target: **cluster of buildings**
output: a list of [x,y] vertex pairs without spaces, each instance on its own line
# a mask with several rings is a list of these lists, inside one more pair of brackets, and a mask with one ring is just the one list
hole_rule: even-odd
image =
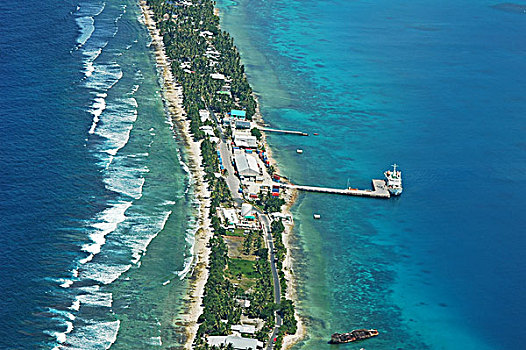
[[[251,121],[247,120],[245,111],[233,109],[228,114],[219,117],[219,128],[221,135],[230,135],[230,137],[223,136],[223,140],[217,140],[218,147],[217,154],[220,160],[219,171],[226,178],[231,191],[238,199],[238,205],[231,208],[222,207],[218,209],[217,213],[226,230],[232,231],[241,229],[246,233],[250,231],[263,229],[260,220],[260,211],[256,209],[255,203],[263,193],[272,194],[276,196],[280,196],[279,175],[271,176],[268,171],[270,164],[260,141],[251,131],[256,125]],[[264,320],[250,319],[244,319],[241,324],[231,326],[231,335],[207,336],[206,341],[210,347],[222,348],[231,344],[235,350],[262,349],[265,344],[255,338],[255,334],[264,324]],[[212,141],[216,141],[217,137],[214,133],[214,129],[210,126],[201,129]],[[210,111],[199,111],[202,123],[215,118],[211,118]],[[273,213],[269,216],[275,219],[293,220],[282,213]],[[242,307],[250,307],[250,301],[241,299],[238,303],[243,303]],[[236,178],[234,186],[229,178]]]
[[241,190],[246,200],[256,200],[261,192],[270,192],[272,188],[279,188],[279,176],[272,177],[266,170],[270,165],[269,161],[265,152],[259,143],[258,138],[250,131],[257,126],[254,123],[246,119],[246,111],[232,110],[227,117],[222,120],[223,127],[231,128],[232,134],[231,148],[233,163],[236,173],[240,180],[241,184]]
[[[237,207],[230,208],[220,207],[217,212],[224,226],[228,230],[242,229],[245,233],[251,231],[261,229],[260,215],[254,206],[262,192],[270,193],[275,196],[280,196],[280,187],[276,183],[280,177],[272,177],[267,170],[270,164],[259,140],[251,131],[256,125],[251,121],[247,119],[246,111],[238,109],[233,109],[227,114],[220,117],[219,126],[210,111],[205,109],[198,112],[201,123],[199,128],[210,141],[220,146],[216,153],[220,160],[218,176],[234,177],[236,181],[234,186],[227,180],[230,190],[242,199]],[[223,348],[230,345],[237,350],[262,349],[264,344],[255,338],[255,333],[263,327],[265,321],[245,317],[240,324],[230,326],[231,334],[225,335],[207,336],[206,341],[211,348]],[[216,94],[216,99],[232,98],[230,77],[220,72],[216,66],[220,65],[221,54],[213,45],[213,33],[206,30],[201,30],[198,35],[207,41],[207,48],[204,55],[208,60],[210,76],[218,90]],[[186,61],[178,65],[185,74],[194,74],[191,61]],[[175,0],[168,3],[178,6],[193,6],[193,2],[186,0]],[[178,15],[165,13],[162,17],[164,21],[176,20]],[[250,300],[237,300],[241,307],[246,308],[250,307]],[[225,133],[232,136],[227,141],[224,137]]]

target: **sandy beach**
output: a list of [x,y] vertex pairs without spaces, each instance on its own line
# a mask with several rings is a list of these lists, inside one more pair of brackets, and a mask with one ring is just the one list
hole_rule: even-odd
[[152,12],[148,7],[145,1],[141,1],[140,5],[147,27],[152,38],[152,44],[155,50],[156,64],[161,78],[163,99],[172,121],[181,132],[177,135],[183,138],[186,147],[188,164],[194,183],[195,195],[199,202],[198,215],[198,226],[195,236],[193,270],[189,279],[188,303],[186,311],[182,318],[186,329],[186,336],[185,349],[191,349],[198,327],[197,320],[202,311],[202,299],[206,282],[208,278],[208,272],[207,267],[210,251],[207,244],[213,234],[210,228],[209,210],[210,202],[210,195],[207,183],[204,179],[204,172],[201,168],[202,160],[200,148],[200,142],[195,142],[191,137],[189,121],[185,117],[185,112],[182,105],[183,97],[181,87],[176,84],[170,68],[170,62],[166,55],[163,41],[154,21]]
[[[170,61],[166,55],[163,41],[153,17],[153,13],[144,1],[140,1],[140,5],[146,26],[152,39],[152,44],[155,51],[156,63],[161,80],[163,100],[173,123],[181,132],[177,134],[183,139],[186,147],[188,164],[194,182],[195,196],[199,200],[198,217],[198,226],[195,239],[193,269],[189,278],[188,304],[185,313],[182,317],[183,321],[182,325],[186,328],[186,336],[185,349],[191,349],[198,327],[197,320],[202,312],[202,300],[205,286],[209,273],[207,268],[210,251],[208,243],[213,234],[211,229],[209,216],[210,196],[208,185],[204,178],[205,173],[201,168],[202,160],[200,148],[200,142],[193,141],[190,131],[190,123],[185,117],[185,112],[183,108],[183,96],[182,87],[177,84],[170,69]],[[293,224],[287,224],[283,238],[283,242],[288,251],[283,264],[283,269],[288,283],[286,293],[286,297],[297,303],[296,283],[293,272],[293,260],[290,247]],[[304,324],[296,311],[295,316],[297,320],[297,330],[296,334],[284,336],[283,349],[288,349],[304,337],[306,333]],[[296,198],[296,193],[292,192],[282,212],[292,216],[290,209]],[[278,169],[276,162],[272,157],[272,152],[265,139],[264,143],[270,162]],[[260,125],[264,123],[260,113],[259,104],[254,118]]]
[[[290,223],[284,223],[285,227],[285,230],[282,236],[283,242],[287,252],[284,260],[282,263],[284,275],[287,281],[286,298],[292,300],[296,306],[297,302],[298,302],[297,287],[297,282],[294,273],[294,261],[291,248],[292,240],[291,241],[294,227],[294,222]],[[297,330],[295,334],[285,336],[283,340],[282,349],[288,349],[304,338],[306,334],[306,330],[304,322],[298,313],[296,307],[295,310],[295,316],[297,323]],[[290,210],[297,198],[297,190],[287,190],[289,197],[281,211],[286,215],[293,217]],[[269,146],[266,139],[266,134],[262,130],[263,142],[269,161],[274,167],[276,173],[280,173],[278,164],[272,156],[272,150]],[[255,120],[259,125],[263,126],[265,123],[261,115],[259,107],[259,102],[256,96],[255,97],[257,104]]]

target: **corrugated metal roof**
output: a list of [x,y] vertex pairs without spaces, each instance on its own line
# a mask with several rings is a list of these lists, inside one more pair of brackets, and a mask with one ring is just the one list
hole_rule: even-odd
[[234,336],[208,336],[208,344],[211,346],[220,346],[224,344],[229,344],[229,343],[233,345],[234,349],[238,350],[252,349],[256,349],[258,345],[257,339],[245,338]]
[[240,175],[245,176],[255,176],[259,174],[259,168],[257,164],[257,160],[253,157],[248,155],[243,152],[236,152],[235,155],[235,160],[236,166]]
[[252,334],[256,333],[255,332],[255,326],[253,325],[232,325],[231,328],[233,331],[237,331],[241,333]]

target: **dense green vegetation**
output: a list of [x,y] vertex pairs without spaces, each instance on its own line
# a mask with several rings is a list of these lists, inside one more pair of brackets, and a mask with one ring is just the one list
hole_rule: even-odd
[[[246,110],[249,121],[255,113],[256,105],[252,90],[247,81],[239,53],[229,34],[219,28],[219,19],[214,13],[214,2],[209,0],[196,0],[191,4],[168,0],[145,0],[152,10],[166,50],[176,82],[181,85],[183,92],[183,105],[193,139],[201,142],[202,164],[211,193],[210,199],[211,203],[210,214],[214,236],[210,241],[209,275],[205,288],[203,300],[203,311],[198,320],[200,324],[193,349],[208,349],[204,335],[229,335],[231,325],[238,323],[243,312],[248,316],[265,320],[265,326],[255,336],[265,342],[274,326],[274,314],[277,310],[282,315],[284,322],[279,334],[279,344],[284,333],[293,333],[296,327],[292,302],[285,300],[278,306],[274,302],[271,268],[261,231],[252,231],[246,234],[243,244],[243,252],[248,255],[256,255],[256,261],[228,258],[228,249],[223,238],[227,233],[215,211],[220,205],[231,206],[232,197],[224,178],[216,175],[219,171],[219,160],[216,151],[217,147],[199,128],[204,125],[199,116],[200,109],[210,109],[221,115],[233,109]],[[280,211],[285,200],[268,194],[260,198],[258,204],[267,212]],[[281,238],[283,223],[273,225],[274,241],[282,243],[276,245],[279,268],[285,253]],[[227,278],[249,278],[256,282],[246,291],[238,288]],[[236,303],[238,298],[246,298],[252,302],[248,309],[243,309]],[[255,128],[250,132],[260,140],[262,134]],[[280,270],[280,280],[284,291],[285,280]],[[271,174],[275,170],[272,166],[268,169]]]
[[204,309],[197,322],[202,322],[198,330],[196,342],[198,344],[202,342],[202,338],[203,334],[216,335],[226,334],[232,324],[238,323],[241,315],[241,310],[236,304],[235,299],[238,294],[237,289],[225,278],[223,274],[228,262],[227,247],[220,235],[215,235],[210,241],[211,250],[209,264],[209,276],[205,288],[205,293],[203,299]]
[[[208,106],[220,113],[225,113],[234,108],[246,110],[249,120],[254,115],[256,104],[253,93],[244,73],[244,67],[241,63],[239,53],[228,33],[219,29],[219,19],[213,12],[213,2],[208,0],[196,1],[190,6],[180,4],[176,1],[156,0],[147,0],[147,3],[154,12],[154,16],[163,39],[166,52],[172,63],[172,71],[176,80],[183,88],[184,97],[183,102],[185,110],[190,121],[190,127],[195,139],[202,139],[204,135],[199,129],[201,125],[198,110]],[[216,93],[228,84],[232,96]],[[214,73],[224,74],[225,80],[211,78]]]
[[281,211],[281,207],[285,204],[285,200],[283,198],[279,197],[275,197],[273,196],[269,193],[260,193],[258,197],[258,199],[257,204],[266,212],[272,213],[273,212],[279,212]]
[[[216,176],[219,166],[219,160],[216,151],[216,145],[206,138],[201,142],[201,153],[203,161],[203,166],[205,173],[205,180],[209,183],[211,202],[210,212],[215,214],[217,207],[222,203],[227,205],[231,205],[232,199],[230,191],[224,178]],[[224,234],[223,232],[219,234]]]
[[260,248],[261,249],[263,245],[262,233],[261,229],[257,231],[249,231],[245,236],[243,243],[243,253],[249,255],[247,254],[252,254],[258,252]]
[[257,275],[257,280],[252,292],[248,297],[251,302],[250,308],[246,312],[247,315],[254,318],[260,318],[266,321],[264,327],[255,335],[259,340],[264,341],[268,340],[268,335],[274,326],[275,322],[274,317],[274,313],[277,308],[274,301],[272,275],[270,263],[268,259],[268,249],[264,248],[260,248],[256,253],[258,259],[254,267]]
[[287,282],[284,276],[282,262],[286,255],[286,249],[283,243],[282,236],[285,230],[285,228],[281,220],[276,220],[271,223],[271,231],[273,238],[277,268],[279,274],[282,296],[278,309],[283,321],[282,327],[280,327],[275,347],[280,350],[284,334],[294,334],[297,329],[297,322],[294,316],[294,307],[292,301],[284,297],[287,286]]
[[251,130],[251,134],[256,137],[258,141],[261,140],[262,136],[262,134],[260,130],[256,128],[252,128]]
[[229,259],[228,268],[228,274],[233,278],[241,279],[242,278],[257,278],[258,276],[256,272],[255,267],[256,262],[248,260],[240,259]]
[[285,257],[286,253],[286,249],[283,243],[282,236],[283,231],[284,232],[285,228],[281,220],[276,220],[271,223],[271,231],[273,238],[274,245],[275,251],[275,256],[277,259],[276,263],[280,281],[282,296],[284,296],[287,286],[287,282],[284,274],[283,269],[282,263]]

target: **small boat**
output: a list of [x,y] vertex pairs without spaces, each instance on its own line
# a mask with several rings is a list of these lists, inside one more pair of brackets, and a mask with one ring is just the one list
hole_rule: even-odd
[[318,133],[313,133],[313,135],[317,136],[318,135],[320,134]]
[[302,149],[298,149],[295,151],[299,154],[302,154],[303,152],[303,150]]
[[314,213],[313,216],[314,219],[321,219],[321,215],[319,214]]
[[340,344],[364,340],[378,335],[379,334],[378,330],[374,329],[360,329],[345,333],[334,333],[331,337],[330,344]]

